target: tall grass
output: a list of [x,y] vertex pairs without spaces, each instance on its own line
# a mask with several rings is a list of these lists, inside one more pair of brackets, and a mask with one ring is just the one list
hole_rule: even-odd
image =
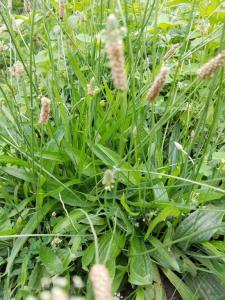
[[[43,279],[64,276],[67,281],[65,289],[68,293],[90,299],[94,297],[88,275],[92,265],[96,263],[105,265],[111,277],[113,293],[120,293],[124,299],[170,299],[168,284],[183,299],[223,299],[225,294],[224,259],[224,185],[225,181],[224,122],[224,60],[214,67],[210,77],[198,76],[202,66],[224,50],[224,5],[223,1],[69,1],[38,1],[34,0],[27,10],[20,1],[14,1],[11,10],[5,0],[1,5],[0,76],[0,163],[0,270],[1,274],[0,293],[2,299],[26,299],[30,294],[39,297],[44,288],[41,283]],[[74,275],[80,275],[86,284],[79,290],[70,284]],[[107,18],[111,13],[116,16],[119,27],[107,28]],[[160,79],[160,70],[168,70]]]

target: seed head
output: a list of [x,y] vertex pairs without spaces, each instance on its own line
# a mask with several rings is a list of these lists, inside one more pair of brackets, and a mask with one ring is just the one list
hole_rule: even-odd
[[12,11],[12,0],[8,0],[7,4],[9,5],[7,5],[10,12]]
[[40,295],[40,300],[51,300],[51,293],[47,290],[45,290],[41,292]]
[[114,187],[115,179],[115,172],[112,170],[109,169],[105,171],[104,174],[102,181],[102,185],[103,184],[106,191],[112,191],[110,190]]
[[32,2],[28,0],[24,0],[24,11],[25,13],[29,13],[30,12],[32,7],[31,3]]
[[72,279],[73,281],[74,287],[78,289],[80,289],[84,287],[84,283],[81,277],[77,275],[75,275],[75,277],[74,275]]
[[[57,277],[58,276],[52,278],[52,282],[53,286],[57,286],[63,288],[65,288],[67,284],[67,279],[64,277],[59,277],[61,276]],[[62,240],[58,238],[60,241],[57,243],[61,243],[62,241]]]
[[183,151],[183,146],[179,143],[175,141],[174,140],[174,144],[177,149],[178,150]]
[[198,78],[203,80],[208,78],[212,75],[221,67],[225,66],[225,50],[223,51],[215,57],[205,64],[199,69],[197,70],[197,74]]
[[171,46],[171,47],[166,53],[163,58],[164,62],[170,59],[176,51],[179,46],[179,44],[175,44]]
[[0,52],[4,52],[3,51],[7,50],[7,46],[2,42],[0,40]]
[[[52,246],[56,246],[60,244],[62,241],[60,238],[57,237],[53,239],[51,243]],[[59,282],[64,280],[65,282],[65,278],[64,278],[61,280],[62,277],[59,277],[55,279],[55,282]]]
[[50,111],[50,106],[51,100],[46,97],[42,97],[41,100],[41,110],[39,119],[39,123],[42,124],[47,124],[48,122]]
[[23,65],[20,61],[18,61],[14,64],[13,69],[13,74],[18,77],[23,77],[25,73],[25,71]]
[[150,101],[154,101],[155,99],[159,94],[164,85],[167,78],[169,74],[169,70],[168,68],[164,66],[160,71],[158,75],[153,83],[153,84],[149,90],[147,96],[147,100]]
[[69,300],[69,297],[67,293],[61,288],[57,287],[53,287],[51,291],[51,300]]
[[62,20],[63,19],[65,14],[65,5],[64,0],[59,0],[58,2],[59,16]]
[[208,20],[207,19],[202,21],[198,24],[200,25],[197,25],[196,29],[200,31],[202,34],[203,35],[207,35],[209,30],[210,24]]
[[107,54],[109,59],[111,70],[112,75],[113,79],[114,87],[119,90],[124,91],[127,89],[127,81],[125,67],[124,51],[124,47],[123,43],[118,26],[117,20],[115,16],[112,14],[108,16],[107,23],[106,49]]
[[94,96],[98,89],[97,88],[95,85],[95,81],[94,76],[90,81],[88,85],[87,83],[87,92],[89,96]]
[[92,268],[89,275],[91,281],[95,300],[111,300],[113,299],[112,292],[112,286],[111,281],[108,270],[107,269],[104,265],[100,264],[95,264]]

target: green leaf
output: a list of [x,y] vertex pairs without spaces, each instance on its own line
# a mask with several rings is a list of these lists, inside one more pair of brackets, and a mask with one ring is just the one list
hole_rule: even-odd
[[136,285],[140,286],[147,285],[152,283],[152,265],[151,258],[149,254],[142,254],[147,251],[147,249],[143,240],[143,238],[133,237],[132,237],[130,241],[129,254],[129,282]]
[[53,207],[55,205],[55,201],[51,200],[52,201],[49,200],[43,207],[33,214],[33,215],[26,224],[22,231],[21,232],[21,237],[17,238],[17,239],[13,246],[12,250],[8,259],[8,263],[7,265],[6,272],[8,272],[11,270],[14,260],[16,257],[18,253],[23,246],[27,240],[29,236],[22,237],[22,235],[28,235],[32,233],[39,225],[45,216]]
[[[93,196],[88,194],[82,193],[73,189],[69,188],[69,186],[73,184],[74,182],[75,181],[68,182],[63,185],[59,186],[55,181],[51,180],[49,180],[46,184],[46,188],[48,191],[48,195],[60,201],[60,198],[59,193],[61,196],[61,198],[64,203],[71,206],[82,207],[88,207],[97,205],[93,202],[90,202],[97,199]],[[66,189],[67,186],[69,189]]]
[[212,155],[212,159],[214,160],[218,160],[224,163],[225,161],[225,152],[223,151],[219,151],[221,152],[214,152]]
[[[71,229],[76,230],[74,229],[78,228],[78,221],[84,217],[83,213],[80,211],[74,211],[69,214],[69,217],[67,216],[58,222],[57,223],[53,229],[53,233],[64,233],[68,231],[68,227],[71,231]],[[72,228],[69,227],[73,226],[72,227]]]
[[199,271],[196,277],[189,276],[185,278],[185,280],[189,287],[191,287],[193,291],[197,291],[198,295],[199,295],[199,299],[212,300],[220,300],[224,299],[225,291],[225,286],[224,282],[220,281],[214,274],[211,274],[207,272],[203,272]]
[[30,274],[29,279],[28,285],[31,289],[32,290],[36,292],[40,287],[41,281],[42,277],[43,279],[44,274],[46,274],[44,266],[40,265],[39,261],[34,267]]
[[169,198],[165,187],[163,183],[161,182],[153,186],[153,190],[155,199],[157,201],[169,201]]
[[197,201],[200,203],[204,203],[217,200],[225,196],[219,192],[213,191],[211,191],[207,189],[205,190],[200,191],[198,197],[197,196]]
[[159,264],[165,267],[169,267],[178,272],[180,272],[180,268],[178,262],[177,262],[172,250],[171,248],[170,252],[167,248],[161,241],[154,237],[151,237],[148,239],[152,245],[155,249],[156,250],[152,252],[152,256],[157,260]]
[[[133,167],[128,163],[126,162],[122,162],[122,159],[118,154],[111,150],[101,145],[97,144],[98,145],[92,145],[91,143],[90,148],[99,159],[106,165],[111,167],[115,166],[119,166],[122,170],[118,172],[121,179],[125,181],[125,182],[129,182],[133,184],[138,185],[141,179],[139,172],[135,171]],[[127,169],[125,170],[122,169]]]
[[8,167],[3,167],[0,169],[4,170],[2,171],[14,177],[25,181],[30,182],[32,181],[32,177],[29,174],[29,172],[26,172],[24,169],[15,167],[11,167],[7,166]]
[[68,56],[71,63],[71,65],[80,83],[84,90],[86,90],[87,86],[87,81],[84,75],[80,69],[80,65],[77,58],[72,52],[68,52]]
[[95,254],[95,244],[93,243],[91,243],[84,252],[82,258],[82,268],[87,271],[88,271],[88,268],[87,267],[93,262]]
[[66,20],[66,24],[65,24],[68,31],[73,31],[76,27],[79,20],[79,16],[76,14],[69,16]]
[[179,242],[179,246],[183,248],[187,248],[190,244],[194,243],[198,243],[202,242],[207,241],[211,238],[218,229],[218,225],[220,225],[222,221],[225,212],[218,207],[211,206],[207,206],[209,207],[204,207],[204,210],[197,210],[192,213],[179,224],[175,232],[174,239],[186,238],[186,240]]
[[7,163],[14,165],[26,167],[30,167],[29,166],[28,162],[23,160],[16,157],[9,156],[5,155],[1,155],[0,158],[0,163],[5,163],[9,164]]
[[160,274],[156,264],[154,263],[152,264],[153,270],[152,268],[153,278],[153,283],[145,288],[145,298],[143,299],[154,300],[167,300],[167,297],[165,291],[164,286],[162,282]]
[[90,43],[92,40],[92,39],[90,35],[79,33],[81,34],[77,34],[76,37],[79,41],[86,43]]
[[151,221],[148,229],[145,235],[145,239],[147,239],[152,231],[153,231],[156,225],[161,222],[166,220],[167,217],[171,216],[176,217],[180,214],[180,210],[178,208],[174,207],[168,207],[166,208],[165,208]]
[[125,196],[124,194],[122,195],[120,200],[121,204],[128,214],[132,216],[137,216],[141,213],[138,212],[135,212],[131,211],[131,210],[126,202]]
[[[99,240],[99,259],[101,263],[106,263],[109,261],[114,261],[119,254],[123,248],[126,240],[124,235],[119,232],[115,232],[107,231]],[[88,269],[86,268],[93,262],[94,256],[94,250],[95,246],[94,243],[91,243],[84,253],[83,257],[82,258],[82,264],[84,269]]]
[[39,250],[39,254],[41,261],[45,267],[49,274],[53,275],[60,274],[64,271],[63,263],[62,262],[58,256],[53,252],[53,250],[44,246],[41,246]]
[[178,277],[175,273],[168,269],[163,269],[164,274],[166,275],[169,280],[174,286],[177,290],[181,296],[183,300],[193,300],[198,299],[192,292],[190,288]]

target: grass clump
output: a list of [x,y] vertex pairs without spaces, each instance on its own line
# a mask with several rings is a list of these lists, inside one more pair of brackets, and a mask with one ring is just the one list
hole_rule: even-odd
[[40,299],[103,299],[189,299],[223,299],[225,293],[224,260],[224,185],[225,181],[224,110],[224,1],[181,1],[52,1],[4,1],[1,5],[0,30],[1,34],[0,49],[1,76],[0,81],[0,241],[0,297],[5,300],[10,299],[18,300],[33,297]]

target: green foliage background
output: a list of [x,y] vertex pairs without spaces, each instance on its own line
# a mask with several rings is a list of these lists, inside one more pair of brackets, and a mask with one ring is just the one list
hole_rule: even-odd
[[[225,174],[224,117],[224,69],[219,70],[210,80],[201,81],[196,78],[196,71],[199,67],[224,49],[225,11],[225,1],[187,1],[183,0],[157,1],[67,1],[65,19],[58,19],[58,2],[52,1],[33,1],[33,9],[30,14],[24,14],[21,1],[14,1],[11,15],[3,4],[1,10],[1,41],[6,47],[0,54],[0,142],[0,294],[3,299],[24,299],[31,294],[37,295],[42,290],[41,277],[59,275],[67,277],[69,293],[83,295],[88,299],[93,298],[87,275],[91,265],[97,261],[106,264],[113,280],[113,292],[120,292],[127,299],[145,300],[150,299],[163,300],[167,298],[161,274],[167,277],[184,300],[197,299],[223,299],[225,294],[224,193]],[[120,93],[113,88],[110,70],[104,47],[106,18],[112,12],[116,14],[124,33],[126,68],[128,76],[128,93]],[[167,63],[171,72],[163,91],[154,103],[146,103],[146,94],[163,63],[163,57],[169,48],[178,42],[181,46]],[[45,126],[39,125],[40,99],[44,95],[51,99],[51,115],[49,123]],[[106,169],[115,170],[115,185],[111,192],[106,192],[101,182]],[[80,275],[88,285],[76,292],[70,282],[74,274]],[[26,74],[22,77],[15,77],[10,70],[16,61],[22,62]],[[93,76],[98,90],[94,97],[87,94],[87,85]],[[174,142],[180,143],[188,155],[176,149]],[[60,243],[55,242],[56,237],[61,239]],[[193,159],[193,165],[188,156]]]

